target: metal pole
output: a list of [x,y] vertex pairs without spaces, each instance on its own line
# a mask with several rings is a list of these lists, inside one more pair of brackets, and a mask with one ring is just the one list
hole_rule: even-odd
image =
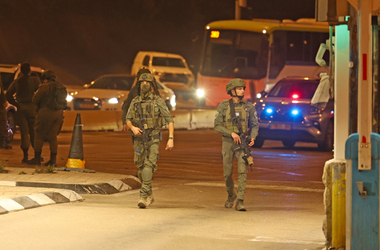
[[358,39],[357,14],[357,10],[350,4],[350,16],[348,24],[348,27],[350,31],[350,47],[349,62],[349,99],[349,135],[357,132],[358,119],[357,115],[358,111],[358,55]]
[[372,121],[372,41],[371,18],[372,0],[358,0],[359,12],[358,18],[359,42],[359,59],[358,104],[358,114],[359,152],[358,166],[359,170],[371,170],[371,143]]

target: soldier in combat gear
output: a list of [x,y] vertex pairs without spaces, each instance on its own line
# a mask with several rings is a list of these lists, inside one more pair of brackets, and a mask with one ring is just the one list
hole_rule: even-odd
[[[245,134],[250,135],[250,139],[249,146],[253,146],[254,140],[258,133],[258,122],[255,109],[252,103],[243,99],[246,85],[242,79],[234,79],[229,81],[226,87],[227,94],[231,95],[232,99],[222,101],[218,107],[214,122],[214,129],[218,132],[222,134],[222,150],[223,166],[225,182],[228,197],[225,203],[225,207],[229,208],[233,207],[234,202],[237,197],[235,209],[239,211],[246,211],[243,203],[245,191],[247,175],[247,163],[244,157],[244,150],[239,146],[242,142],[241,134]],[[234,183],[232,178],[233,166],[233,159],[236,154],[238,161],[238,180],[237,195],[234,191]]]
[[138,176],[142,184],[140,192],[140,198],[138,202],[139,208],[145,208],[153,203],[154,199],[152,193],[152,182],[153,174],[157,169],[156,163],[159,157],[159,144],[162,139],[160,129],[166,122],[168,124],[169,136],[165,150],[171,150],[174,146],[174,123],[171,115],[164,101],[159,95],[157,87],[155,83],[154,76],[148,73],[144,73],[139,78],[137,84],[139,96],[135,97],[132,101],[126,117],[126,123],[128,127],[133,133],[133,142],[135,151],[134,156],[134,161],[138,169]]
[[27,163],[29,159],[28,158],[28,151],[31,144],[34,148],[34,125],[36,113],[36,107],[32,100],[33,95],[37,90],[41,83],[39,78],[35,76],[30,76],[31,69],[29,63],[23,63],[20,68],[22,75],[12,82],[7,91],[6,94],[7,101],[11,104],[17,107],[17,111],[15,115],[17,125],[19,126],[21,137],[21,148],[23,152],[23,156],[22,163]]
[[62,84],[57,82],[54,72],[50,70],[46,70],[42,75],[43,83],[39,88],[33,97],[33,103],[35,103],[38,109],[34,128],[35,130],[35,140],[34,145],[35,153],[35,157],[27,163],[33,165],[41,165],[41,155],[44,139],[46,139],[50,146],[50,160],[44,164],[47,166],[56,166],[56,159],[58,147],[57,137],[60,131],[63,121],[63,111],[67,105],[66,99],[67,93],[66,89]]

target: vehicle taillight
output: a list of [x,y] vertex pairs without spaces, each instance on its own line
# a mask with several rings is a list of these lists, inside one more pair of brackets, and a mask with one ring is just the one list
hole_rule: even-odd
[[298,99],[299,97],[299,95],[297,94],[293,94],[292,97],[294,99]]

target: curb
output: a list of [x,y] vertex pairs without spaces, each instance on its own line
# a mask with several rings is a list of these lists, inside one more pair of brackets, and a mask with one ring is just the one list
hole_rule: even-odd
[[75,192],[71,190],[62,190],[58,191],[50,192],[31,194],[32,195],[23,196],[0,200],[0,214],[5,214],[10,212],[39,207],[46,205],[56,204],[77,201],[82,201],[84,200],[80,195]]
[[54,183],[32,182],[24,182],[4,181],[0,181],[0,186],[7,186],[30,187],[46,188],[65,189],[70,190],[75,192],[78,194],[112,194],[126,191],[141,188],[141,183],[139,179],[133,176],[128,176],[130,177],[119,180],[113,180],[106,183],[86,184],[76,184]]

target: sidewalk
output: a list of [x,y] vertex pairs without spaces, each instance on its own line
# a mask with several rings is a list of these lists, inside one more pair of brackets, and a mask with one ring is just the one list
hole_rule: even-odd
[[35,168],[29,168],[7,167],[8,173],[0,173],[0,214],[4,214],[10,212],[52,204],[77,201],[83,201],[81,194],[111,194],[141,188],[141,183],[136,177],[129,175],[114,174],[104,173],[86,173],[75,171],[55,171],[55,173],[35,173]]

